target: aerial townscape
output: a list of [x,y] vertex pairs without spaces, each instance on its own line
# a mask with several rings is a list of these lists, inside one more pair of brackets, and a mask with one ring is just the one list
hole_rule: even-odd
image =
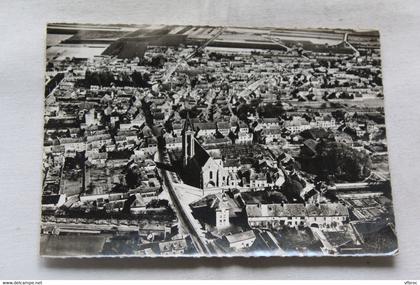
[[379,33],[375,31],[223,27],[210,26],[49,24],[47,29],[44,130],[42,177],[41,256],[289,256],[392,255],[398,252],[392,201],[385,124]]

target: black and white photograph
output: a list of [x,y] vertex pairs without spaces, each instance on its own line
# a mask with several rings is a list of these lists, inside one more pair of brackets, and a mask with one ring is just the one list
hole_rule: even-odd
[[398,253],[390,179],[385,120],[380,35],[376,30],[341,29],[296,29],[200,25],[118,24],[112,25],[56,23],[47,25],[45,74],[44,115],[40,236],[40,254],[47,257],[164,256],[391,256]]

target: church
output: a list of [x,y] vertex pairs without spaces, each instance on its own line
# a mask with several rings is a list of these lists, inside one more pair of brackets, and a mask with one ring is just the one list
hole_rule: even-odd
[[188,113],[182,131],[182,173],[181,175],[184,183],[204,190],[224,187],[237,186],[237,181],[232,174],[227,171],[223,166],[223,161],[219,151],[217,149],[208,151],[203,148],[197,140],[195,136],[196,131]]

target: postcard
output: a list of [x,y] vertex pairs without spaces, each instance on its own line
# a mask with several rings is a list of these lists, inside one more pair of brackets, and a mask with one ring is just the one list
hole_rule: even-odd
[[164,25],[57,24],[47,25],[44,131],[42,175],[41,255],[48,257],[72,257],[245,256],[389,256],[398,253],[392,200],[386,135],[379,32],[370,30],[336,29],[292,29],[278,28]]

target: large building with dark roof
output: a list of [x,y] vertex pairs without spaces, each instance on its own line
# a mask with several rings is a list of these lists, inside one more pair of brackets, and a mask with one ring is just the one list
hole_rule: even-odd
[[184,182],[189,185],[203,189],[208,189],[229,186],[234,182],[230,180],[229,172],[223,167],[223,162],[220,156],[215,152],[210,153],[205,150],[196,139],[195,136],[196,131],[193,123],[188,114],[182,131],[182,177]]

